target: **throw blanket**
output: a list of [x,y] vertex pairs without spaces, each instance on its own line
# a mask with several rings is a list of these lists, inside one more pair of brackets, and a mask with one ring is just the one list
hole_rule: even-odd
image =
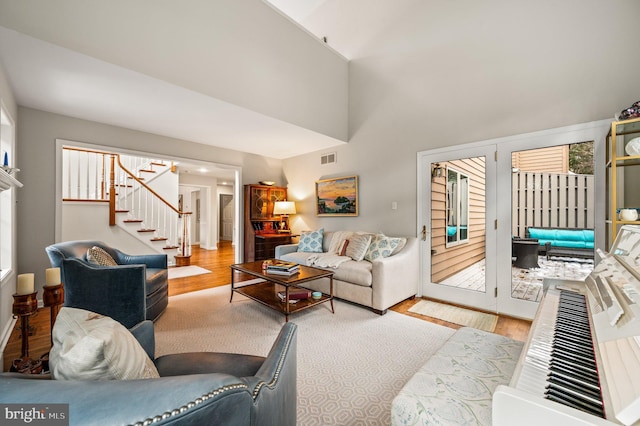
[[350,257],[346,256],[340,256],[336,254],[328,253],[320,253],[309,256],[306,261],[307,266],[328,267],[333,268],[337,268],[343,263],[351,259]]
[[314,254],[307,258],[306,263],[307,266],[312,266],[328,268],[338,268],[343,263],[351,259],[349,256],[340,256],[338,253],[338,249],[342,241],[349,238],[353,233],[349,231],[337,231],[334,232],[327,252]]

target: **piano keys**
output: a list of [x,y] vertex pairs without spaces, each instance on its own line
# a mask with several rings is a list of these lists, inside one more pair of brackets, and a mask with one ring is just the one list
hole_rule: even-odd
[[521,356],[509,386],[499,386],[493,395],[493,425],[587,425],[640,425],[640,226],[622,226],[610,253],[598,252],[601,260],[584,282],[565,280],[545,280],[546,289]]

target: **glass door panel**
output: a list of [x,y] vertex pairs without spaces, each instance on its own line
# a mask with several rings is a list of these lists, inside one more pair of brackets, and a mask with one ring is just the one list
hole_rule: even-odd
[[495,176],[495,162],[486,160],[493,158],[493,149],[485,147],[478,149],[447,153],[446,156],[423,157],[423,178],[425,195],[421,198],[429,203],[423,207],[425,223],[429,223],[428,242],[429,250],[424,250],[426,257],[423,263],[426,267],[423,276],[423,295],[429,297],[464,305],[479,307],[490,310],[495,307],[495,267],[487,264],[487,254],[495,244],[495,230],[493,225],[492,214],[488,214],[487,209],[494,205],[495,191],[489,176]]

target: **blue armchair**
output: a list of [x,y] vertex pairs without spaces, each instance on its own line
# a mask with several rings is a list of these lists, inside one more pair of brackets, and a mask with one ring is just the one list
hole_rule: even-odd
[[[69,425],[135,424],[208,425],[273,425],[292,426],[296,425],[297,395],[297,325],[288,322],[282,328],[266,358],[248,355],[204,352],[165,355],[154,360],[161,378],[134,380],[51,380],[49,375],[33,375],[14,373],[0,373],[0,403],[37,404],[69,404]],[[152,321],[145,321],[130,330],[153,360],[155,341]]]
[[[51,245],[46,248],[52,267],[59,267],[61,271],[61,278],[64,285],[64,306],[79,308],[99,313],[112,318],[129,328],[146,319],[154,321],[161,316],[168,304],[168,281],[167,258],[166,254],[128,255],[99,241],[84,240],[64,242]],[[102,248],[117,262],[118,266],[98,266],[90,263],[87,259],[87,251],[94,246]]]

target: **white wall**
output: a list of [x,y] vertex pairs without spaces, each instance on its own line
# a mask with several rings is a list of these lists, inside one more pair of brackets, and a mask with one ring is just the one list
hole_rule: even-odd
[[[137,238],[133,236],[119,226],[109,226],[109,203],[63,202],[62,212],[61,233],[63,241],[81,240],[85,240],[89,239],[103,242],[128,254],[156,254],[158,253]],[[173,262],[172,257],[168,261]]]
[[281,161],[253,155],[155,135],[73,118],[27,108],[20,107],[18,118],[18,153],[21,182],[25,185],[17,192],[18,236],[18,272],[34,272],[36,276],[36,288],[40,291],[44,280],[44,270],[51,266],[44,250],[46,246],[55,242],[55,215],[56,207],[55,190],[56,162],[55,157],[56,139],[63,139],[104,146],[110,146],[117,149],[156,153],[164,157],[177,157],[237,166],[242,168],[242,182],[257,182],[264,179],[271,179],[282,185]]
[[242,107],[293,124],[346,141],[348,136],[347,107],[348,63],[306,32],[300,29],[260,0],[185,0],[178,2],[171,0],[112,0],[108,2],[96,0],[21,0],[0,0],[0,25],[93,57]]
[[[327,229],[357,229],[401,235],[416,235],[418,228],[416,216],[416,152],[608,118],[640,98],[640,81],[637,77],[640,60],[629,40],[637,39],[637,19],[640,15],[640,2],[633,0],[606,2],[591,0],[516,2],[505,0],[446,2],[431,0],[412,2],[403,15],[362,46],[350,63],[350,143],[336,148],[338,163],[320,166],[320,152],[284,160],[284,174],[289,186],[289,198],[298,201],[298,214],[290,220],[295,231],[323,226]],[[320,218],[315,215],[315,181],[325,177],[359,175],[360,217]],[[390,209],[393,201],[397,201],[397,210]]]

